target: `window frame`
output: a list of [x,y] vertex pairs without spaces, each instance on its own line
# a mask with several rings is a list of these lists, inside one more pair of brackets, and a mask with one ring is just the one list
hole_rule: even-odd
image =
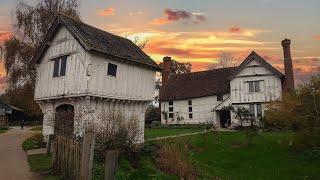
[[223,95],[219,94],[217,96],[217,101],[223,101]]
[[255,80],[257,81],[247,81],[248,83],[249,89],[249,93],[260,92],[261,92],[261,89],[260,80]]
[[174,117],[174,112],[173,101],[169,101],[168,104],[169,104],[168,107],[168,117],[173,119]]
[[[108,63],[107,66],[107,76],[116,77],[117,77],[118,65],[113,63]],[[110,69],[113,68],[115,69]]]
[[62,77],[66,75],[67,63],[68,55],[62,55],[64,56],[60,56],[53,59],[52,60],[54,63],[53,72],[53,76],[51,76],[55,78],[58,77]]

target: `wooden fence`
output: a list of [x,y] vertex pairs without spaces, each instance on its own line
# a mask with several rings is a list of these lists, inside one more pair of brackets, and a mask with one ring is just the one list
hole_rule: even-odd
[[65,137],[58,134],[53,142],[53,147],[52,151],[53,159],[53,167],[55,171],[59,174],[61,174],[64,178],[72,180],[90,180],[92,175],[93,154],[95,139],[95,135],[92,133],[85,133],[82,141],[75,140],[71,138]]

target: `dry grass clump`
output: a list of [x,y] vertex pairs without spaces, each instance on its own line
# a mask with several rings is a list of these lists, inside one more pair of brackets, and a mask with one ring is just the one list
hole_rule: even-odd
[[157,153],[156,163],[159,169],[167,173],[172,174],[177,176],[181,179],[186,179],[191,180],[196,179],[197,175],[197,173],[189,157],[188,151],[186,147],[175,143],[168,143],[161,146]]

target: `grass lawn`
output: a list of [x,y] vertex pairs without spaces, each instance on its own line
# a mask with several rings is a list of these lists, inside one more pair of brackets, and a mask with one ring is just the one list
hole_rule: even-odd
[[33,127],[29,130],[34,131],[42,131],[43,127],[42,129],[42,126],[37,126]]
[[42,175],[42,179],[47,180],[59,180],[60,178],[56,176],[50,174],[50,173],[52,166],[52,157],[50,154],[49,156],[45,154],[40,154],[42,155],[29,155],[28,158],[28,162],[32,171],[37,173],[41,173]]
[[197,128],[171,128],[167,127],[169,128],[146,128],[145,131],[145,139],[159,137],[175,135],[183,134],[188,133],[199,132],[204,130],[205,129]]
[[[158,142],[158,144],[169,143],[178,144],[179,140],[183,144],[187,144],[191,149],[189,152],[191,160],[198,172],[198,179],[212,179],[217,177],[224,179],[320,179],[320,160],[306,160],[289,150],[289,140],[293,134],[287,133],[262,133],[254,139],[253,143],[247,147],[238,146],[240,143],[245,141],[245,137],[243,133],[239,132],[214,132],[210,133],[191,136]],[[159,175],[159,170],[155,169],[156,165],[153,157],[155,153],[151,153],[147,158],[144,154],[140,161],[141,167],[132,172],[135,174],[141,174],[136,177],[151,177],[155,176],[164,177]],[[131,167],[127,167],[129,162],[123,159],[120,163],[120,174],[126,173]],[[151,144],[146,143],[147,148],[150,149]],[[163,132],[158,134],[166,134],[167,130]],[[167,179],[167,177],[158,179]]]

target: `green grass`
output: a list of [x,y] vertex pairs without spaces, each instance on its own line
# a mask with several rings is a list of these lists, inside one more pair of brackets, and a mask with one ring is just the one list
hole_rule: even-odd
[[[155,179],[175,179],[175,177],[162,172],[156,168],[155,158],[158,147],[164,143],[171,143],[178,144],[182,141],[184,145],[188,144],[191,148],[189,152],[191,160],[198,172],[198,179],[213,179],[217,178],[226,179],[288,179],[320,179],[320,159],[311,161],[306,159],[291,151],[289,145],[289,140],[292,139],[292,134],[287,132],[277,133],[260,133],[259,136],[255,137],[251,145],[247,146],[242,145],[246,139],[245,135],[241,132],[213,132],[209,133],[190,136],[168,140],[158,141],[156,146],[152,143],[146,143],[145,151],[152,149],[152,153],[145,154],[145,153],[140,154],[139,166],[134,168],[129,161],[130,157],[121,157],[119,172],[116,174],[123,179],[140,179],[154,177],[158,177]],[[190,130],[185,130],[169,129],[152,129],[146,130],[146,137],[164,136],[180,133],[190,132]]]
[[9,127],[0,127],[0,134],[3,133],[4,133],[9,130]]
[[45,148],[46,146],[45,142],[43,140],[43,135],[41,134],[36,134],[28,138],[22,143],[22,147],[24,151],[30,150],[32,149]]
[[149,128],[145,129],[145,137],[146,139],[151,138],[167,136],[183,134],[188,133],[199,132],[204,130],[205,129],[191,128],[171,128],[167,127],[169,128]]
[[59,178],[59,177],[52,174],[51,175],[52,165],[52,157],[53,156],[44,154],[41,154],[37,155],[29,155],[28,158],[28,162],[30,167],[33,172],[40,173],[43,180],[58,180],[62,178]]
[[32,131],[42,131],[42,126],[36,126],[30,129]]
[[37,172],[41,172],[50,170],[52,165],[51,160],[52,162],[52,156],[50,155],[42,154],[40,155],[29,155],[28,157],[28,161],[32,171]]

